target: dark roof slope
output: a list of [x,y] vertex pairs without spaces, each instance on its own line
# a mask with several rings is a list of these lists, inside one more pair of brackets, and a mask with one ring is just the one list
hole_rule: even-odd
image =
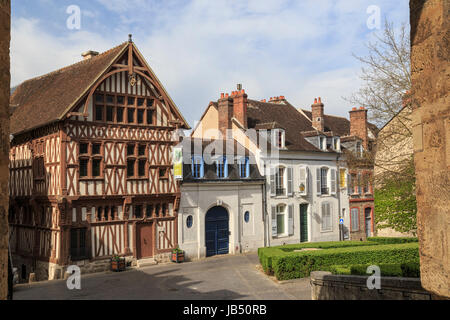
[[283,103],[271,103],[258,101],[248,99],[249,104],[247,109],[248,119],[248,123],[249,129],[259,128],[261,125],[275,122],[285,129],[285,144],[287,149],[291,151],[321,151],[304,139],[300,132],[313,130],[311,122],[307,119],[293,106],[286,101]]
[[[325,132],[327,131],[331,131],[335,134],[339,135],[340,136],[345,136],[350,134],[350,121],[347,119],[343,117],[328,115],[324,114],[324,120]],[[309,119],[310,121],[312,118],[312,112],[307,110],[302,109],[302,111]]]
[[15,134],[35,128],[60,119],[68,108],[78,100],[93,83],[119,55],[127,46],[126,42],[97,56],[90,58],[42,76],[28,80],[19,85],[14,91],[11,97],[11,106],[18,106],[10,119],[11,133]]

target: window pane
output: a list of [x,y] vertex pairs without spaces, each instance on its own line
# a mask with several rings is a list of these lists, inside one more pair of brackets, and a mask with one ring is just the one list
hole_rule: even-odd
[[96,106],[95,120],[97,121],[101,121],[103,118],[103,107],[101,106]]
[[135,153],[135,145],[133,144],[129,145],[127,145],[127,156],[133,156]]
[[100,166],[101,160],[99,159],[93,159],[92,164],[92,176],[95,177],[101,176],[100,175]]
[[92,154],[97,155],[95,154],[99,154],[101,153],[100,148],[101,150],[101,145],[99,144],[93,144],[92,149]]
[[125,100],[126,99],[122,96],[117,96],[117,103],[123,105]]
[[277,215],[277,233],[279,234],[283,234],[285,233],[284,218],[284,214],[281,214]]
[[95,102],[104,102],[104,96],[101,94],[96,94],[95,97]]
[[141,156],[145,156],[145,154],[146,146],[144,145],[139,145],[139,150],[138,155]]
[[106,97],[106,103],[109,104],[114,104],[114,96],[108,95]]
[[139,171],[138,173],[140,177],[141,177],[145,176],[145,172],[146,160],[139,160],[139,166],[138,171]]
[[88,152],[88,144],[86,143],[81,143],[80,146],[80,154],[87,154]]
[[107,109],[107,121],[113,121],[113,118],[114,108],[110,106],[108,106]]
[[127,176],[129,177],[133,177],[134,175],[134,168],[135,160],[128,160],[127,163]]
[[133,97],[128,97],[128,102],[127,100],[128,104],[129,105],[130,105],[134,106],[135,102],[135,98]]
[[140,109],[138,109],[137,118],[137,122],[140,124],[142,124],[144,120],[144,110]]
[[134,121],[134,113],[135,109],[129,108],[128,109],[127,117],[128,123],[133,123]]
[[147,99],[147,107],[153,107],[154,103],[154,99]]
[[143,98],[138,98],[137,103],[138,106],[143,106],[145,101],[145,99]]
[[117,108],[117,122],[123,122],[123,110],[125,109],[121,108]]
[[134,214],[136,218],[141,218],[142,216],[142,207],[141,205],[138,205],[134,206]]
[[85,177],[87,176],[88,160],[86,159],[81,159],[80,162],[80,177]]

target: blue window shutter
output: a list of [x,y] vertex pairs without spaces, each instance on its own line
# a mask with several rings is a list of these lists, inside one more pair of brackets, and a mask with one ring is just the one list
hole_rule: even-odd
[[227,178],[228,176],[228,166],[227,157],[225,157],[223,158],[224,168],[224,178]]
[[249,158],[245,158],[246,175],[246,179],[247,178],[250,176],[250,167]]
[[198,177],[203,178],[204,176],[204,163],[203,158],[200,158],[201,163],[200,176]]

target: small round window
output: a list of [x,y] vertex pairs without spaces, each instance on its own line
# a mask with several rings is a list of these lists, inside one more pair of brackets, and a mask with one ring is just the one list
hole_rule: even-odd
[[187,228],[191,228],[193,224],[193,218],[191,214],[189,217],[188,215],[186,222]]
[[248,223],[250,219],[250,213],[248,210],[246,213],[245,211],[244,218],[245,222]]

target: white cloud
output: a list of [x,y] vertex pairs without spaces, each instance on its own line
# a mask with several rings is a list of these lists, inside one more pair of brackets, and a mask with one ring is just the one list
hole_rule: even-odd
[[[72,33],[68,33],[69,37],[55,36],[43,31],[42,21],[19,18],[13,20],[12,61],[13,85],[33,76],[48,72],[80,60],[80,53],[89,49],[104,51],[126,40],[126,35],[131,32],[136,43],[191,125],[200,117],[210,100],[217,100],[221,92],[234,91],[236,83],[242,83],[251,99],[260,99],[283,95],[296,106],[309,108],[314,98],[321,95],[328,113],[346,116],[351,107],[341,98],[357,90],[359,81],[356,76],[359,66],[351,56],[352,52],[363,53],[363,44],[370,35],[365,26],[367,7],[372,1],[304,1],[264,1],[260,0],[238,1],[206,0],[178,1],[171,0],[157,1],[135,0],[96,0],[106,9],[97,8],[88,12],[87,16],[95,14],[97,22],[110,27],[112,33],[98,34],[84,30]],[[387,0],[379,1],[383,14],[387,11],[399,21],[402,16]],[[407,1],[403,0],[400,9],[407,10]],[[107,9],[108,22],[100,19]],[[408,11],[403,16],[407,19]]]

